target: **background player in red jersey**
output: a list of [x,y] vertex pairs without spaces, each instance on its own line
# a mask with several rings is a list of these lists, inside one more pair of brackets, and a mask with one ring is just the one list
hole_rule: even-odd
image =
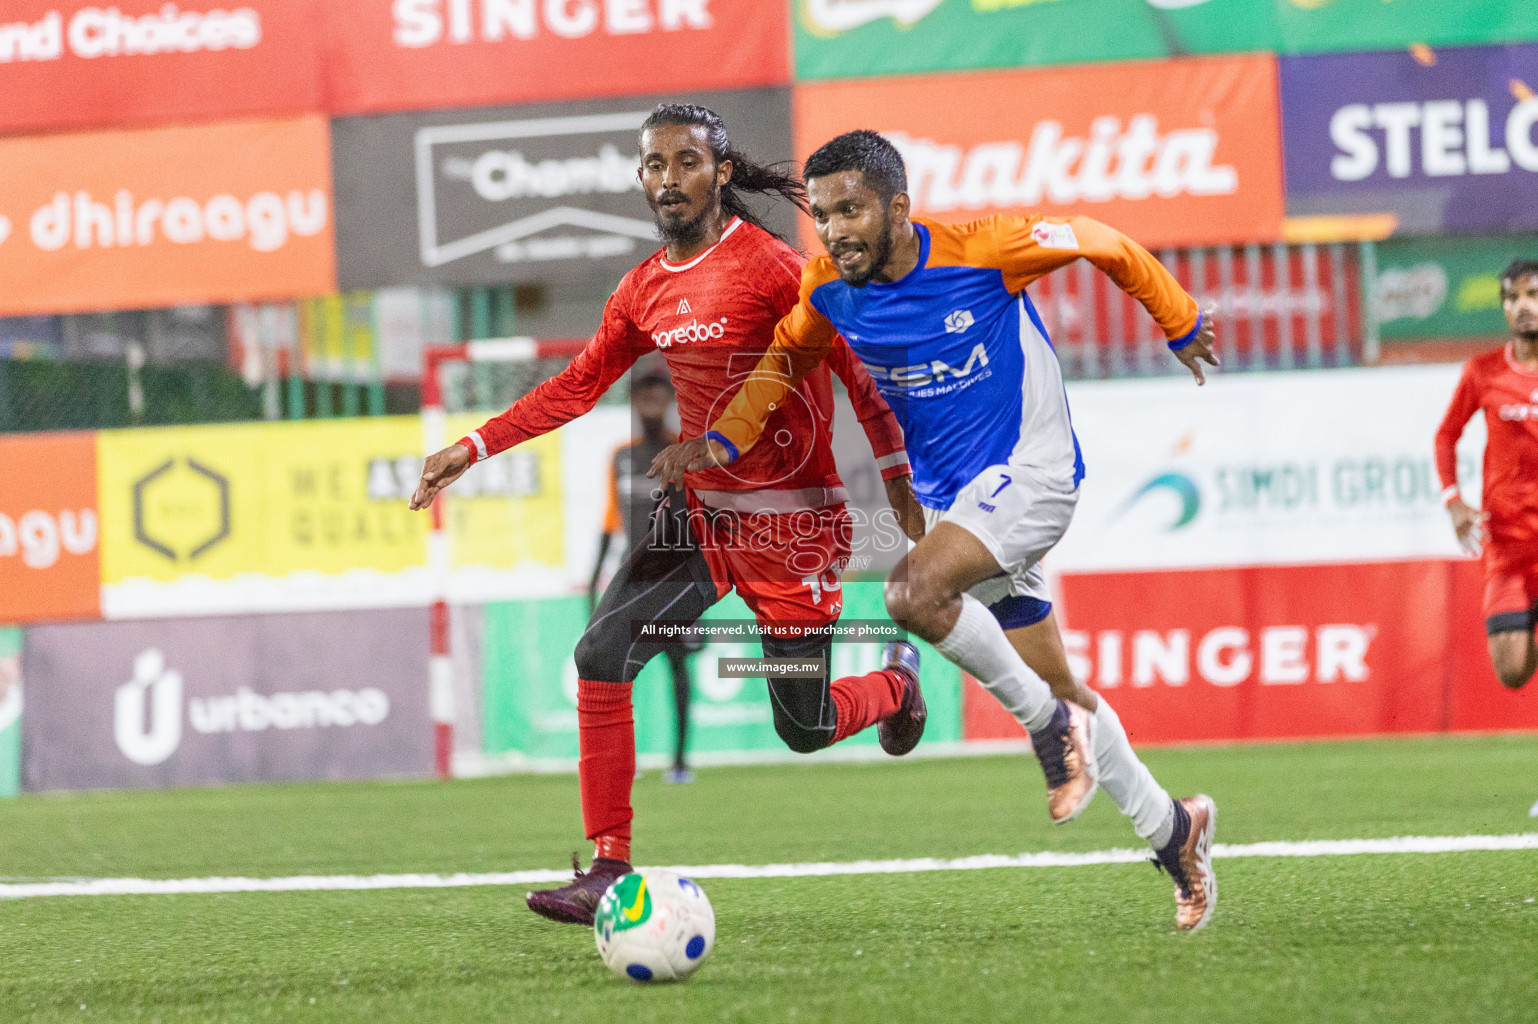
[[[1534,642],[1534,628],[1538,621],[1538,261],[1518,260],[1510,264],[1501,277],[1503,306],[1511,337],[1505,348],[1475,357],[1466,364],[1451,403],[1436,436],[1436,460],[1445,499],[1459,542],[1472,554],[1482,553],[1486,580],[1484,608],[1490,658],[1499,680],[1507,687],[1521,688],[1538,669],[1538,651]],[[1458,488],[1455,446],[1468,420],[1479,410],[1485,413],[1488,436],[1483,462],[1483,509],[1476,510],[1464,501]]]
[[[766,630],[761,643],[768,657],[822,661],[820,676],[769,679],[775,730],[797,752],[812,752],[879,722],[882,748],[903,755],[919,741],[925,721],[916,650],[908,643],[888,644],[885,669],[829,682],[827,668],[832,625],[841,613],[841,572],[849,554],[850,524],[831,448],[832,389],[827,368],[803,379],[766,425],[767,442],[731,466],[688,474],[685,494],[669,493],[658,506],[647,546],[630,554],[593,615],[575,653],[578,671],[579,775],[585,830],[596,846],[592,868],[566,887],[528,894],[531,909],[554,920],[590,924],[597,901],[613,880],[629,871],[635,750],[630,688],[635,675],[667,642],[640,631],[648,622],[692,622],[734,587]],[[610,298],[597,334],[570,366],[461,441],[429,457],[411,505],[419,510],[476,462],[585,414],[641,355],[661,349],[677,393],[681,426],[691,437],[703,433],[769,349],[777,322],[797,303],[803,259],[795,250],[763,228],[737,191],[775,193],[805,208],[804,190],[796,179],[753,164],[731,148],[720,118],[702,106],[662,105],[642,125],[640,178],[666,246],[626,275]],[[898,422],[841,338],[826,362],[842,379],[874,450],[895,508],[906,509],[908,463]]]

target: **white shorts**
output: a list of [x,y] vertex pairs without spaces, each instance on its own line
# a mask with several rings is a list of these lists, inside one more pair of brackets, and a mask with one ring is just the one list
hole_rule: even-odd
[[940,522],[952,522],[978,537],[1004,572],[971,588],[968,593],[988,606],[1007,596],[1029,597],[1049,603],[1052,596],[1040,563],[1043,557],[1065,535],[1078,499],[1078,488],[1052,479],[1038,471],[1015,465],[997,465],[987,468],[962,489],[948,510],[925,508],[926,531]]

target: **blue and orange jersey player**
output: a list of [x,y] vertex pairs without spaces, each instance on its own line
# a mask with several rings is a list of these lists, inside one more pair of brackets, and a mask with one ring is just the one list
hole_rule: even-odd
[[804,167],[812,217],[826,252],[804,266],[798,303],[780,323],[759,367],[704,436],[674,446],[659,456],[653,471],[667,481],[689,469],[734,462],[755,448],[770,414],[843,337],[869,371],[905,431],[916,509],[902,516],[916,545],[894,570],[885,589],[889,614],[979,680],[1028,730],[1047,779],[1049,814],[1059,823],[1074,819],[1103,785],[1175,880],[1178,926],[1189,931],[1206,926],[1216,901],[1209,853],[1217,809],[1206,795],[1172,800],[1135,755],[1112,708],[1070,674],[1040,561],[1067,530],[1085,471],[1052,343],[1025,289],[1034,279],[1076,260],[1086,258],[1144,306],[1159,324],[1177,358],[1203,383],[1203,362],[1213,365],[1211,320],[1154,256],[1119,232],[1090,218],[994,217],[956,226],[910,218],[905,169],[897,149],[875,132],[859,131],[839,136],[813,154]]

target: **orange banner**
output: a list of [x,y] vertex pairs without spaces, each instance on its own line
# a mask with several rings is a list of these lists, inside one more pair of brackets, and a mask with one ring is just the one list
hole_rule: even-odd
[[89,433],[0,436],[0,624],[99,617],[100,611],[98,523],[95,436]]
[[127,309],[198,303],[278,299],[325,293],[336,288],[328,124],[323,117],[306,118],[0,140],[0,315]]
[[1276,64],[1272,57],[1248,56],[834,82],[797,86],[794,102],[797,156],[802,159],[838,133],[872,127],[891,139],[904,154],[915,215],[946,221],[965,221],[996,213],[1084,214],[1104,221],[1149,246],[1269,241],[1279,237],[1284,211]]

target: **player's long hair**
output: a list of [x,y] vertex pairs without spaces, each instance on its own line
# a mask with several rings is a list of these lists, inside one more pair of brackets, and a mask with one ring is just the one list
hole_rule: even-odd
[[738,193],[748,192],[777,197],[789,202],[802,212],[807,213],[809,209],[805,185],[789,170],[790,164],[759,165],[732,147],[723,121],[713,110],[697,104],[659,104],[642,125],[642,131],[661,126],[700,126],[706,128],[708,144],[717,163],[729,159],[733,165],[731,181],[719,189],[722,210],[787,241],[763,223]]

